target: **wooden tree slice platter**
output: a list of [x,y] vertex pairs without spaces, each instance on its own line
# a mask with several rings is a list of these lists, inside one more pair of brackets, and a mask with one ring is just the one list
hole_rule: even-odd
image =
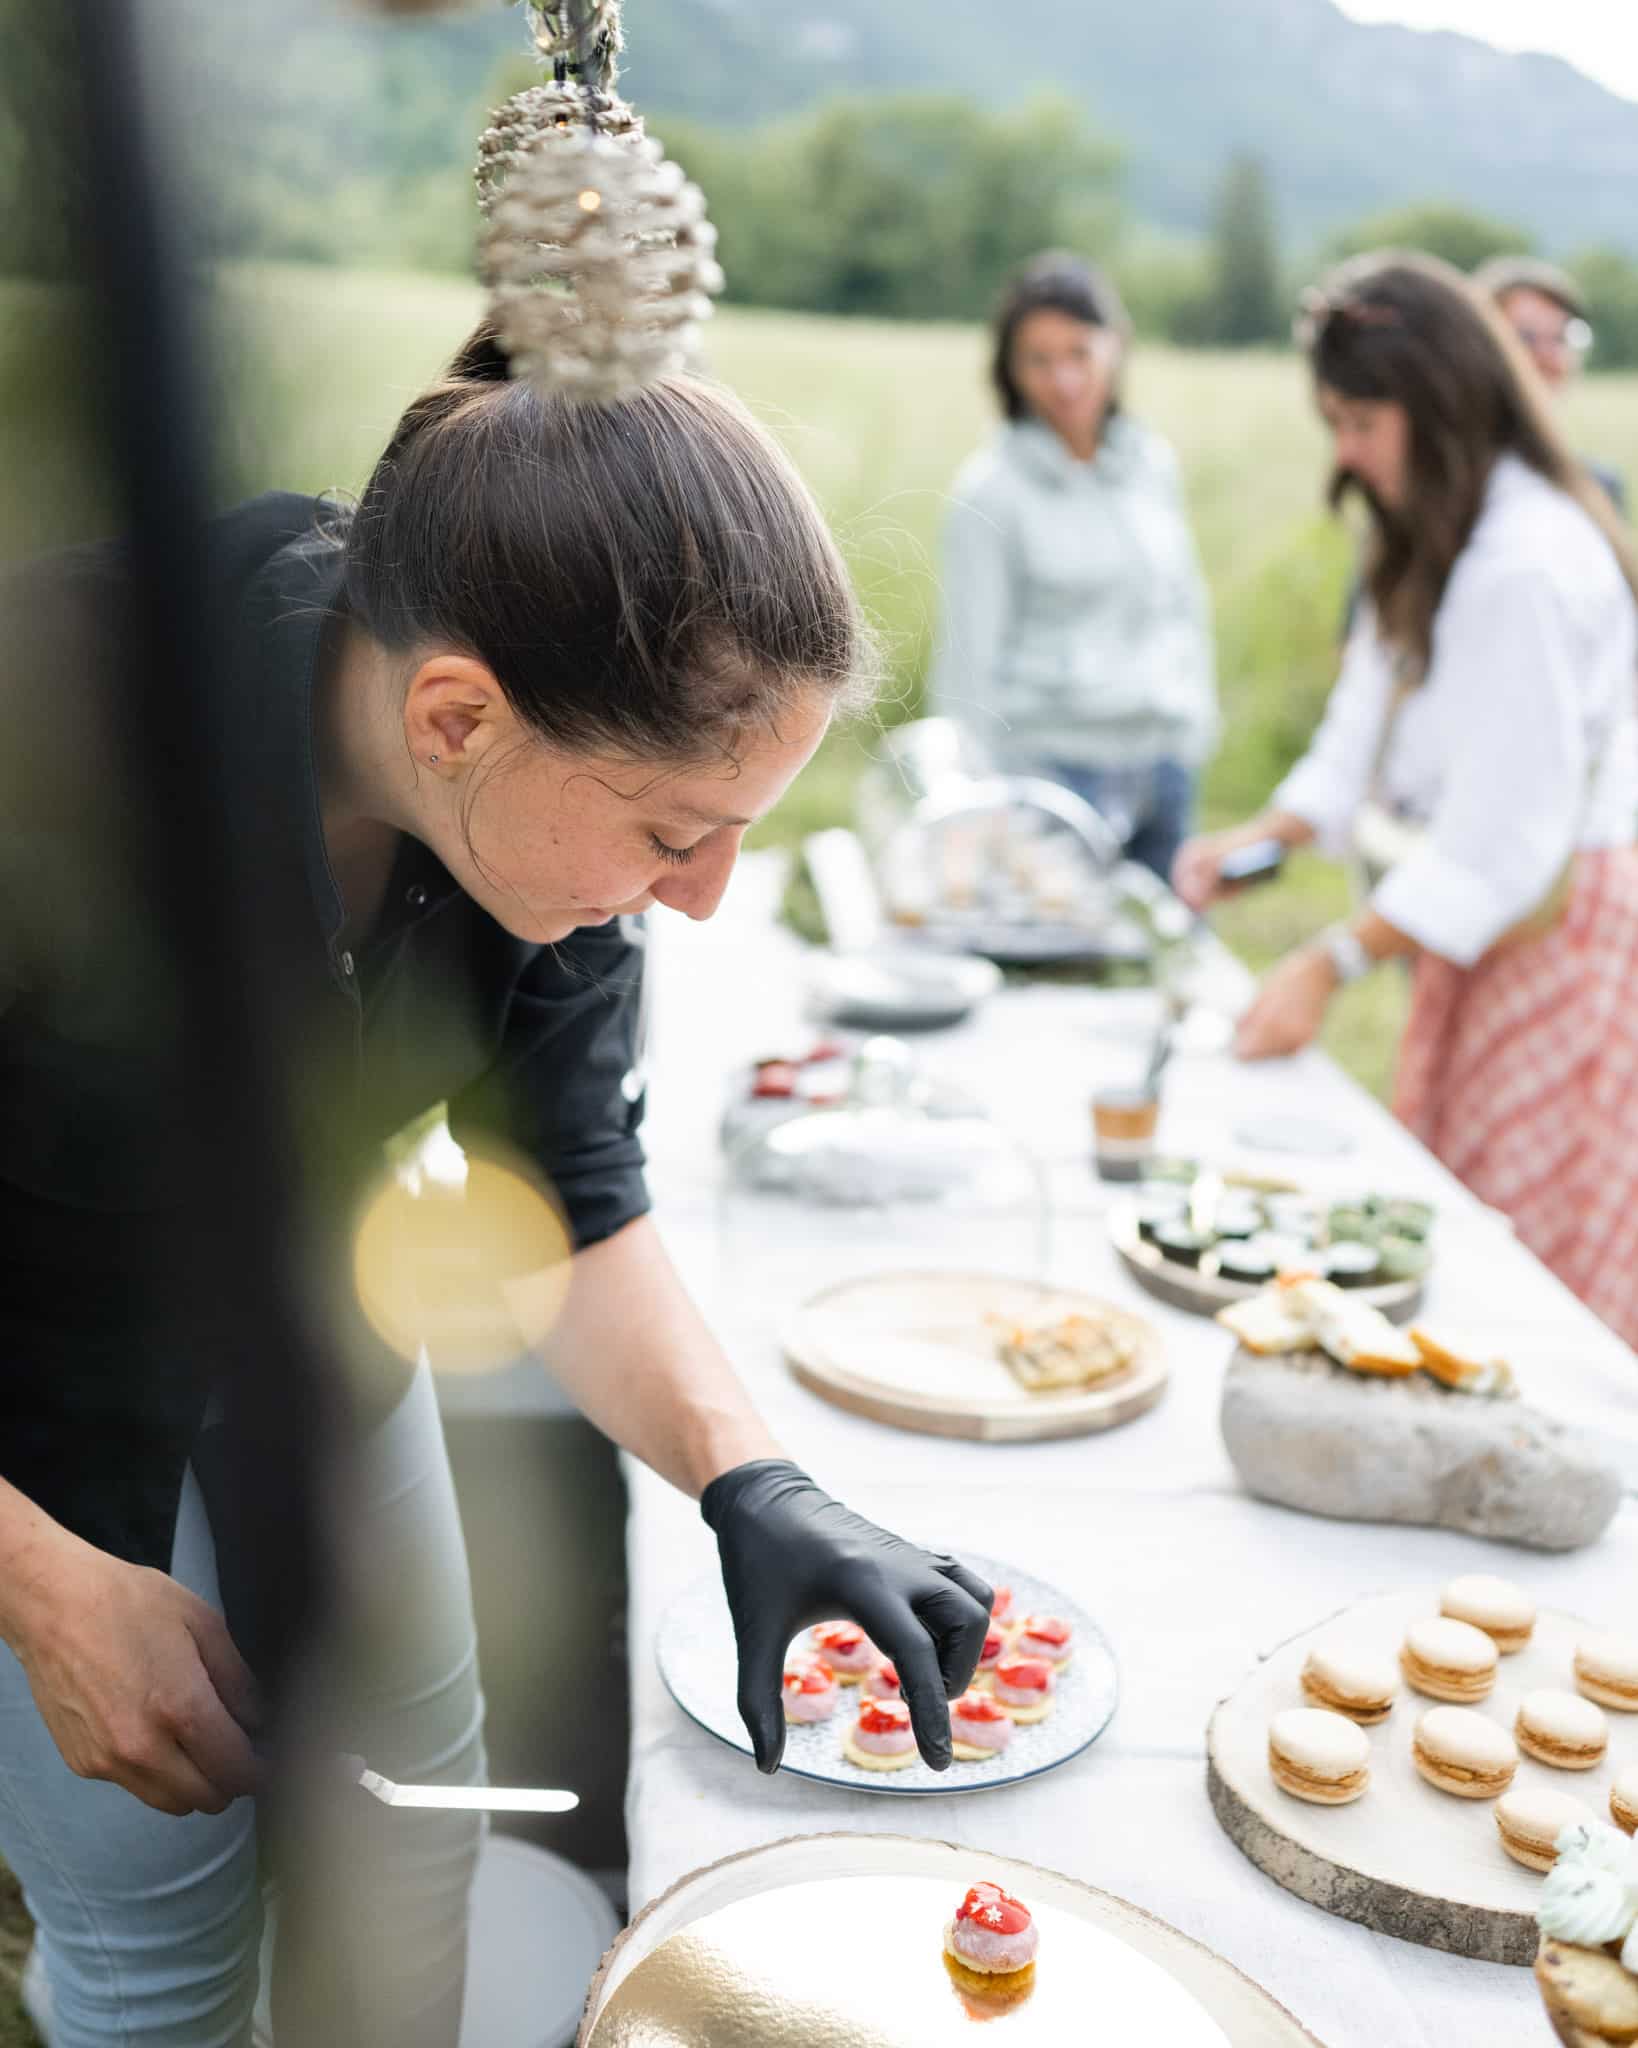
[[[1117,1897],[1029,1864],[941,1842],[902,1836],[839,1833],[789,1838],[695,1871],[644,1910],[611,1949],[590,1989],[576,2048],[782,2048],[929,2048],[970,2039],[973,2022],[1000,2018],[1009,2043],[1097,2040],[1164,2043],[1166,2048],[1321,2048],[1288,2011],[1216,1953]],[[1003,2011],[972,2010],[942,1965],[941,1927],[969,1885],[990,1878],[1027,1902],[1036,1915],[1042,1943],[1031,1994]],[[853,1917],[842,1933],[829,1926],[838,1892],[852,1903]],[[859,1914],[867,1915],[872,1938],[858,1939]]]
[[[1519,1965],[1533,1964],[1538,1939],[1534,1913],[1542,1879],[1502,1850],[1491,1801],[1453,1797],[1425,1783],[1410,1758],[1414,1728],[1422,1713],[1439,1704],[1402,1684],[1389,1718],[1365,1731],[1372,1749],[1370,1786],[1349,1806],[1326,1807],[1301,1801],[1275,1786],[1267,1764],[1267,1730],[1274,1713],[1304,1704],[1299,1672],[1315,1644],[1346,1645],[1388,1658],[1394,1665],[1407,1626],[1439,1612],[1437,1589],[1430,1589],[1384,1597],[1342,1611],[1277,1649],[1215,1710],[1208,1734],[1208,1790],[1219,1822],[1249,1859],[1288,1890],[1329,1912],[1409,1941],[1477,1959]],[[1525,1650],[1501,1657],[1496,1689],[1474,1709],[1510,1731],[1521,1695],[1542,1686],[1571,1691],[1574,1645],[1592,1624],[1545,1609]],[[1521,1755],[1513,1787],[1537,1786],[1570,1795],[1606,1821],[1610,1781],[1622,1764],[1638,1758],[1638,1716],[1611,1711],[1609,1754],[1596,1770],[1560,1771]]]
[[[1226,1279],[1215,1271],[1215,1253],[1206,1252],[1198,1268],[1168,1257],[1139,1233],[1136,1205],[1128,1200],[1112,1205],[1107,1225],[1113,1247],[1132,1276],[1145,1291],[1172,1307],[1201,1316],[1215,1316],[1220,1310],[1262,1292],[1260,1284]],[[1420,1311],[1426,1296],[1425,1277],[1348,1290],[1360,1300],[1375,1307],[1397,1324],[1407,1322]]]
[[[996,1275],[900,1270],[849,1281],[814,1294],[786,1321],[781,1344],[792,1374],[810,1390],[845,1410],[878,1422],[936,1435],[999,1442],[1051,1439],[1099,1431],[1132,1420],[1155,1405],[1170,1382],[1159,1336],[1149,1323],[1125,1310],[1074,1290],[1053,1288]],[[1132,1332],[1140,1344],[1134,1366],[1103,1385],[1084,1390],[1032,1394],[1021,1386],[999,1357],[990,1316],[1018,1322],[1049,1321],[1074,1313],[1113,1319]]]

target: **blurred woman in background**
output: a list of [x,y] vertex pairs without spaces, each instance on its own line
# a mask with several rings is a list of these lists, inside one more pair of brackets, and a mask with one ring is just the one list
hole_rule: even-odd
[[[1595,341],[1585,297],[1575,279],[1560,267],[1528,256],[1498,256],[1483,264],[1474,274],[1474,284],[1492,299],[1524,348],[1553,398],[1566,399]],[[1587,468],[1621,513],[1626,514],[1625,480],[1611,465],[1587,459]]]
[[1266,836],[1356,856],[1371,885],[1360,912],[1279,962],[1239,1025],[1238,1050],[1248,1059],[1292,1053],[1315,1038],[1335,990],[1395,955],[1414,958],[1413,1006],[1399,1060],[1394,1106],[1405,1122],[1478,1196],[1511,1216],[1523,1241],[1629,1341],[1638,1340],[1638,1029],[1629,998],[1638,964],[1638,728],[1633,679],[1638,650],[1638,567],[1607,498],[1569,452],[1510,331],[1457,272],[1429,259],[1380,255],[1345,266],[1310,300],[1305,330],[1320,411],[1336,443],[1333,503],[1357,491],[1372,525],[1362,600],[1337,685],[1316,740],[1254,821],[1189,843],[1176,862],[1176,888],[1198,910],[1219,894],[1224,856]]
[[944,621],[930,696],[933,711],[962,723],[1003,770],[1050,776],[1095,805],[1120,835],[1129,855],[1164,877],[1189,826],[1197,774],[1216,740],[1217,712],[1208,597],[1185,514],[1177,460],[1166,441],[1125,412],[1120,398],[1132,327],[1112,282],[1071,255],[1047,254],[1033,260],[1005,292],[994,322],[992,376],[1005,421],[992,443],[969,460],[956,478],[943,542]]

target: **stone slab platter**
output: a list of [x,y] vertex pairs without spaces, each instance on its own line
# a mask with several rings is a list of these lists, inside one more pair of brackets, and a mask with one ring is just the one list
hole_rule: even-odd
[[[1145,1291],[1173,1307],[1202,1316],[1214,1316],[1222,1309],[1262,1292],[1260,1284],[1228,1280],[1216,1273],[1213,1252],[1206,1252],[1198,1269],[1168,1257],[1139,1234],[1136,1204],[1129,1199],[1115,1203],[1109,1211],[1108,1226],[1111,1242],[1124,1265]],[[1420,1311],[1426,1296],[1426,1277],[1348,1291],[1398,1323],[1407,1322]]]
[[[641,1913],[612,1948],[590,1990],[576,2048],[778,2048],[933,2048],[970,2039],[973,2023],[995,2023],[1004,2043],[1103,2041],[1164,2044],[1164,2048],[1322,2048],[1289,2012],[1214,1952],[1123,1900],[1026,1863],[933,1840],[838,1833],[775,1842],[692,1873]],[[1043,1941],[1032,1995],[1003,2010],[973,2010],[953,1988],[941,1956],[941,1925],[971,1882],[996,1880],[1032,1906]],[[859,1942],[856,1931],[861,1913],[884,1939]]]
[[[891,1271],[835,1285],[811,1297],[787,1320],[780,1337],[788,1367],[801,1383],[837,1407],[875,1421],[924,1433],[982,1441],[1013,1442],[1068,1437],[1111,1428],[1146,1413],[1163,1395],[1170,1380],[1159,1335],[1149,1323],[1125,1310],[1074,1290],[1051,1288],[998,1275]],[[1114,1317],[1132,1329],[1141,1347],[1134,1367],[1102,1388],[1037,1394],[1026,1391],[999,1358],[989,1315],[1017,1321],[1048,1320],[1074,1313]]]
[[[844,1687],[836,1712],[823,1724],[788,1727],[783,1771],[849,1790],[896,1796],[946,1796],[994,1789],[1048,1772],[1086,1749],[1107,1727],[1118,1701],[1118,1673],[1111,1648],[1093,1621],[1059,1590],[1009,1564],[963,1551],[963,1560],[992,1585],[1012,1587],[1016,1613],[1053,1613],[1070,1622],[1075,1630],[1075,1654],[1058,1676],[1054,1711],[1041,1724],[1016,1724],[1006,1751],[992,1760],[955,1763],[939,1774],[919,1760],[895,1772],[868,1771],[849,1762],[842,1750],[842,1735],[857,1711],[858,1688]],[[715,1574],[697,1581],[669,1606],[656,1637],[656,1657],[664,1683],[682,1710],[708,1733],[750,1758],[751,1749],[736,1703],[737,1666],[733,1630],[720,1580]]]
[[1231,1359],[1221,1387],[1220,1424],[1226,1449],[1244,1485],[1259,1497],[1312,1514],[1343,1519],[1438,1526],[1551,1551],[1573,1549],[1598,1540],[1618,1512],[1623,1493],[1621,1470],[1596,1438],[1565,1426],[1522,1400],[1496,1400],[1452,1393],[1421,1373],[1396,1381],[1350,1372],[1317,1352],[1257,1355],[1238,1348]]
[[[1372,1744],[1371,1783],[1361,1799],[1339,1808],[1308,1804],[1275,1787],[1267,1763],[1267,1730],[1274,1713],[1305,1703],[1298,1678],[1308,1650],[1318,1643],[1354,1645],[1394,1660],[1408,1625],[1438,1612],[1437,1588],[1377,1598],[1341,1612],[1278,1648],[1215,1710],[1208,1733],[1208,1789],[1218,1820],[1249,1859],[1288,1890],[1329,1912],[1414,1943],[1482,1960],[1519,1965],[1533,1964],[1538,1944],[1534,1913],[1542,1877],[1514,1861],[1501,1848],[1492,1801],[1462,1799],[1440,1792],[1421,1779],[1410,1758],[1413,1729],[1422,1712],[1441,1704],[1401,1686],[1389,1719],[1364,1731]],[[1544,1609],[1526,1649],[1501,1658],[1496,1689],[1474,1709],[1510,1730],[1521,1695],[1540,1686],[1571,1690],[1573,1645],[1593,1624]],[[1610,1711],[1610,1752],[1595,1771],[1557,1771],[1522,1755],[1513,1786],[1534,1785],[1570,1794],[1607,1821],[1609,1783],[1621,1765],[1638,1759],[1638,1716]]]

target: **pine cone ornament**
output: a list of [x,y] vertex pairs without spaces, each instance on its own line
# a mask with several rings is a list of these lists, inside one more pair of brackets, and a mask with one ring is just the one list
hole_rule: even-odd
[[491,293],[491,314],[516,376],[594,402],[616,398],[686,366],[697,344],[698,329],[723,281],[714,256],[715,232],[706,217],[703,196],[651,137],[614,135],[574,124],[546,127],[509,160],[480,249],[480,272]]
[[642,139],[644,122],[627,103],[613,95],[599,93],[573,80],[553,80],[526,88],[493,112],[491,126],[481,135],[474,176],[480,210],[487,215],[513,167],[537,138],[549,132],[563,134],[571,130],[592,130],[622,142]]

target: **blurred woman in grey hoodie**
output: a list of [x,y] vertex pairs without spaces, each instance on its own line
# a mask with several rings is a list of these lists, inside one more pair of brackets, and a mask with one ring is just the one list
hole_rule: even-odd
[[1218,726],[1209,604],[1169,444],[1123,411],[1119,397],[1131,326],[1113,283],[1071,255],[1047,254],[1031,261],[1008,288],[995,316],[992,377],[1006,420],[993,441],[966,462],[955,481],[943,540],[944,617],[931,689],[931,709],[966,726],[1005,771],[1048,775],[1094,803],[1120,835],[1130,855],[1164,877],[1190,825],[1197,774],[1215,744]]

